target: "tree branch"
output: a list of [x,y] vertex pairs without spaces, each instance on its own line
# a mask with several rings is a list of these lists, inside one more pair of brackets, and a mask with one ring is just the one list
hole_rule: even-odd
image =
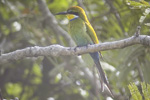
[[46,20],[49,26],[52,28],[53,32],[64,37],[65,39],[66,40],[67,40],[70,46],[75,45],[75,44],[70,35],[67,35],[69,34],[58,25],[57,21],[54,16],[50,11],[46,4],[46,1],[44,0],[37,0],[37,2],[39,6],[39,8],[43,16],[43,18],[46,18]]
[[9,53],[3,54],[0,56],[0,64],[4,63],[21,59],[25,57],[29,57],[46,56],[54,56],[71,55],[76,55],[83,54],[91,52],[101,51],[115,49],[119,49],[133,45],[138,44],[140,44],[150,46],[150,36],[144,35],[139,35],[138,37],[134,36],[121,40],[112,42],[108,42],[92,45],[90,45],[82,47],[65,47],[55,44],[57,45],[52,45],[45,47],[33,46],[35,47],[28,47],[24,49],[14,51]]

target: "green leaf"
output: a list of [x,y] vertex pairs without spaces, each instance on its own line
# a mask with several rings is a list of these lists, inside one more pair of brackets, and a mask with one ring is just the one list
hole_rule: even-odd
[[132,96],[132,99],[135,100],[142,100],[142,97],[136,85],[134,84],[136,83],[132,83],[128,85],[128,87]]
[[33,69],[33,74],[35,75],[33,79],[30,81],[35,84],[40,84],[41,83],[41,79],[42,75],[41,70],[39,65],[35,63],[33,66],[32,71]]
[[[150,88],[150,87],[147,87],[148,83],[147,85],[144,81],[142,84],[141,82],[142,92],[144,96],[145,100],[150,100],[150,93],[149,95],[150,90],[149,92]],[[149,89],[148,89],[148,88],[149,88]]]
[[133,1],[127,0],[126,0],[126,4],[133,7],[133,9],[139,9],[143,8],[150,7],[150,5],[148,4],[143,0],[140,2]]
[[12,84],[14,83],[7,83],[5,86],[6,90],[9,95],[13,95],[17,97],[18,97],[22,90],[22,86],[18,83]]

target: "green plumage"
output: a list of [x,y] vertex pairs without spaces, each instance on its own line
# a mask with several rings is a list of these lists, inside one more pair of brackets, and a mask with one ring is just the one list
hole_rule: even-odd
[[[70,21],[69,22],[69,32],[74,41],[76,42],[77,46],[86,46],[90,44],[98,44],[99,42],[96,34],[93,28],[89,22],[84,11],[81,7],[77,6],[73,6],[75,7],[71,7],[66,11],[68,12],[61,12],[57,14],[60,15],[65,15],[65,13]],[[90,61],[86,62],[84,63],[88,63],[87,64],[94,61],[95,64],[99,72],[99,76],[101,80],[101,88],[103,92],[104,90],[104,86],[106,85],[112,97],[113,97],[112,91],[111,91],[108,83],[107,78],[101,66],[99,58],[99,53],[101,52],[96,52],[92,53],[88,53],[91,55],[85,58],[90,58]],[[91,59],[92,57],[93,61]]]
[[88,44],[92,44],[93,43],[90,37],[87,33],[87,29],[84,21],[80,18],[76,19],[72,21],[69,22],[69,32],[71,36],[78,46],[86,46]]

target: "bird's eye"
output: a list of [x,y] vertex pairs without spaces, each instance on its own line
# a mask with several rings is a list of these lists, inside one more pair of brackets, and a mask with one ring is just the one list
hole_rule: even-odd
[[78,12],[75,12],[71,10],[66,11],[69,13],[67,14],[71,14],[78,15]]
[[71,10],[66,11],[69,13],[70,13],[73,11]]

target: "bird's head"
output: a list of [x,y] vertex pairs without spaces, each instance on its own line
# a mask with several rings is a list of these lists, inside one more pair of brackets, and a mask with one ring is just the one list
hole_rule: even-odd
[[73,6],[71,7],[67,10],[68,11],[58,13],[55,15],[67,15],[67,18],[71,21],[75,19],[80,18],[85,21],[88,21],[84,10],[80,7],[78,6]]

